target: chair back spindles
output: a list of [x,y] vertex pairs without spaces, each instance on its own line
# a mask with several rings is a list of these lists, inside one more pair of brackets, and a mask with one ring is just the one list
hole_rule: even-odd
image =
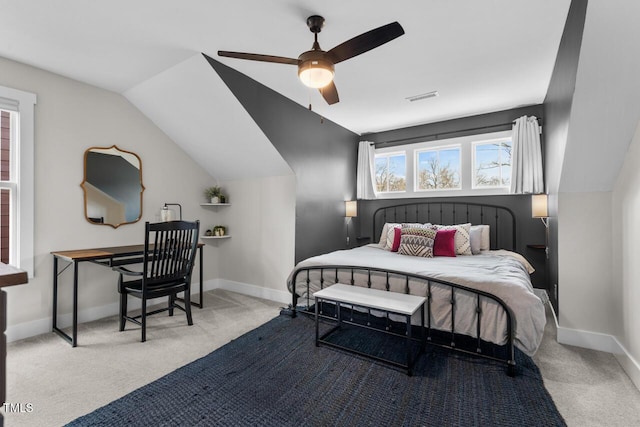
[[[127,320],[131,321],[142,326],[142,341],[146,341],[146,317],[163,311],[168,311],[171,317],[175,308],[185,311],[189,325],[193,324],[191,313],[190,294],[191,277],[195,261],[195,256],[198,244],[199,221],[192,222],[184,221],[171,221],[159,223],[145,223],[145,249],[143,259],[142,273],[119,267],[113,268],[120,272],[119,291],[121,295],[120,304],[120,330],[123,331]],[[127,314],[127,299],[129,295],[142,299],[142,313],[137,316],[131,316]],[[147,300],[168,296],[168,305],[164,308],[148,312],[146,306]],[[122,280],[124,275],[135,276],[136,280],[126,281]],[[177,300],[184,301],[184,306],[178,305]],[[180,293],[184,293],[183,298],[177,298]]]

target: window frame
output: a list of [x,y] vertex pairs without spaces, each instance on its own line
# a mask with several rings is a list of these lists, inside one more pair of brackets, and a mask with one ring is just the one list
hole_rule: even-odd
[[[34,111],[37,98],[35,94],[3,86],[0,86],[0,108],[17,113],[15,120],[15,126],[12,126],[12,167],[12,181],[15,185],[15,189],[11,191],[11,210],[12,214],[10,232],[10,263],[23,270],[27,271],[29,278],[34,277],[34,231],[35,205],[34,200],[35,176]],[[7,187],[6,180],[2,186]]]
[[[388,191],[389,186],[387,182],[387,191],[377,191],[377,185],[374,181],[374,185],[376,194],[382,194],[386,195],[393,194],[402,194],[407,192],[407,188],[409,188],[408,182],[407,159],[407,154],[406,150],[396,150],[391,151],[382,153],[376,153],[374,157],[374,169],[378,158],[386,157],[387,161],[387,171],[389,167],[389,161],[390,157],[399,156],[401,155],[404,156],[405,170],[405,189],[403,190]],[[377,179],[377,175],[375,169],[373,176]]]
[[[451,144],[449,145],[444,145],[435,147],[423,148],[414,150],[414,177],[413,188],[416,193],[434,192],[453,191],[457,191],[462,189],[462,185],[464,172],[462,168],[462,148],[460,144]],[[459,153],[458,171],[459,175],[459,183],[458,187],[447,188],[423,189],[419,188],[419,178],[418,178],[420,169],[419,164],[419,156],[421,153],[433,151],[438,152],[438,163],[440,160],[440,151],[451,150],[452,149],[457,149]]]
[[[472,189],[477,190],[481,190],[501,188],[510,188],[510,182],[508,185],[488,186],[478,186],[476,183],[476,147],[480,145],[484,145],[500,143],[507,141],[512,141],[511,136],[507,137],[486,139],[481,140],[473,141],[471,146],[472,162],[471,173],[472,171],[472,179],[471,181]],[[502,179],[502,172],[499,177]]]

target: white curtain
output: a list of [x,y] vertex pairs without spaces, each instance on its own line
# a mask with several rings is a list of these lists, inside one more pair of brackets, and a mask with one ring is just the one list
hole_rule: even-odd
[[376,199],[376,194],[374,184],[375,180],[374,171],[375,152],[373,143],[366,141],[360,141],[358,149],[357,178],[357,199]]
[[513,126],[512,143],[512,160],[511,193],[531,193],[536,194],[544,192],[544,188],[540,134],[540,129],[536,116],[522,116],[516,120]]

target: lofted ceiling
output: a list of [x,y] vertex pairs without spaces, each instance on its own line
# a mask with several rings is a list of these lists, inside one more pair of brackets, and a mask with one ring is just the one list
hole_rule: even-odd
[[[378,0],[327,1],[299,0],[253,0],[241,2],[226,0],[150,0],[94,2],[83,0],[0,0],[0,56],[123,94],[213,176],[222,180],[291,173],[290,169],[202,56],[201,52],[233,68],[305,107],[311,105],[315,112],[356,133],[362,134],[542,103],[546,95],[566,17],[571,0],[460,0],[453,2],[437,0],[397,2]],[[314,37],[305,24],[307,16],[320,14],[327,20],[318,40],[325,51],[370,29],[398,20],[406,34],[375,49],[336,65],[335,81],[341,102],[328,106],[317,91],[307,88],[298,80],[295,66],[217,57],[217,50],[225,50],[294,57],[311,48]],[[246,168],[231,167],[247,153],[260,152],[263,161]],[[437,90],[440,96],[411,103],[405,98]]]

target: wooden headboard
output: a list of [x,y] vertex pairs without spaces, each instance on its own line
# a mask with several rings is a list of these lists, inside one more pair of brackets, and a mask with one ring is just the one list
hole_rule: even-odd
[[417,202],[378,208],[373,215],[373,239],[377,242],[385,222],[392,222],[401,223],[405,222],[426,223],[449,225],[464,223],[470,223],[474,225],[485,224],[490,226],[491,249],[499,249],[516,250],[516,219],[512,210],[502,206],[464,202],[439,202]]

